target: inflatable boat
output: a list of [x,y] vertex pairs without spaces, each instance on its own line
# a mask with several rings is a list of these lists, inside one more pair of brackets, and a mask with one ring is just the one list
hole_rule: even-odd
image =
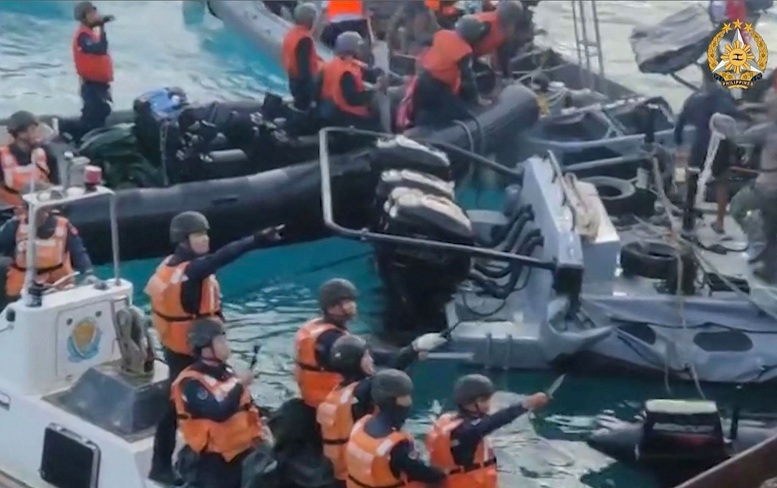
[[759,422],[740,422],[737,408],[725,431],[716,404],[711,401],[668,400],[656,399],[646,401],[642,421],[635,423],[606,420],[602,422],[605,426],[590,436],[587,442],[593,448],[621,462],[645,469],[653,475],[661,487],[673,487],[755,446],[774,435],[777,431]]
[[[102,168],[108,185],[117,191],[122,257],[128,259],[156,257],[169,252],[168,225],[173,215],[185,210],[202,211],[211,221],[213,245],[217,247],[264,227],[281,224],[287,224],[287,236],[280,244],[321,237],[327,234],[321,220],[318,137],[289,134],[295,114],[278,96],[269,95],[261,102],[236,102],[195,105],[187,103],[185,94],[180,89],[166,88],[145,94],[136,100],[133,110],[112,115],[109,128],[80,137],[75,118],[42,117],[54,129],[48,143],[59,160],[59,175],[69,174],[66,152],[84,155]],[[538,118],[537,101],[531,91],[521,86],[507,87],[494,104],[477,110],[472,120],[443,127],[411,129],[407,135],[446,142],[462,148],[491,151],[499,146],[499,141],[531,126]],[[380,150],[354,137],[343,136],[336,143],[335,184],[341,189],[336,204],[340,217],[356,227],[368,224],[366,209],[374,197],[376,178],[371,171],[370,162]],[[108,216],[105,210],[88,200],[64,209],[82,235],[95,262],[102,263],[111,256],[108,241]],[[406,162],[398,160],[390,163],[401,169]],[[466,165],[466,160],[451,161]]]
[[[643,96],[618,83],[603,76],[603,70],[597,73],[576,64],[549,47],[541,47],[539,42],[530,48],[521,49],[511,63],[515,80],[533,88],[548,113],[534,127],[523,134],[521,143],[515,145],[516,152],[512,156],[524,159],[550,149],[554,150],[562,166],[608,158],[630,157],[644,141],[644,129],[640,114],[645,104],[652,103],[661,107],[660,115],[655,121],[657,141],[668,146],[673,145],[675,116],[664,98]],[[282,40],[291,25],[288,21],[276,15],[260,1],[252,2],[237,0],[209,0],[206,7],[228,27],[239,32],[257,46],[263,53],[267,53],[279,62]],[[399,74],[408,74],[414,70],[415,60],[409,56],[396,55],[391,60],[392,69]],[[529,12],[527,29],[534,29],[532,10],[538,2],[523,2]],[[317,50],[324,59],[330,59],[333,55],[330,49],[318,42]],[[489,80],[479,78],[482,93],[489,93]],[[385,7],[377,6],[379,21],[375,24],[381,26],[380,18],[385,16]],[[606,169],[599,173],[607,174]]]

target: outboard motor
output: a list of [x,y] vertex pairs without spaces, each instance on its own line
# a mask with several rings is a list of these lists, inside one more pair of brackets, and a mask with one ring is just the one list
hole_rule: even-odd
[[[416,245],[398,245],[376,244],[376,255],[379,274],[388,288],[384,329],[400,342],[415,337],[419,332],[444,330],[445,326],[444,307],[451,299],[460,283],[467,278],[471,265],[471,257],[467,254],[442,252],[438,249],[426,248]],[[462,209],[446,196],[441,196],[415,188],[397,187],[390,194],[383,207],[379,232],[402,236],[468,245],[474,245],[474,234],[471,222]]]
[[453,177],[450,160],[446,154],[436,149],[429,147],[403,136],[398,136],[391,139],[378,141],[375,148],[370,154],[371,167],[375,169],[380,173],[388,169],[409,169],[435,176],[446,181],[451,181]]
[[728,458],[722,426],[716,403],[711,401],[673,400],[655,399],[646,402],[642,436],[636,450],[638,461],[647,465],[660,474],[662,485],[671,483],[672,487],[699,472],[706,470]]
[[382,226],[381,220],[384,215],[383,207],[391,194],[396,188],[401,188],[415,189],[431,195],[447,198],[453,201],[454,197],[454,186],[453,182],[446,181],[431,175],[411,170],[400,170],[393,169],[382,172],[376,191],[374,222]]

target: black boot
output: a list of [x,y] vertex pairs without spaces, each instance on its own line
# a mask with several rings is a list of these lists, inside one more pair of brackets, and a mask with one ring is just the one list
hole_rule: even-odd
[[170,465],[164,465],[161,463],[152,463],[152,466],[148,476],[149,479],[161,484],[171,486],[179,486],[183,484],[181,480]]

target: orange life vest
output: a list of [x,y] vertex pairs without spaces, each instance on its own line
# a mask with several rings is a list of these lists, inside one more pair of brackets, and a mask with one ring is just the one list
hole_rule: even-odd
[[282,48],[282,63],[290,79],[295,79],[300,77],[299,68],[297,64],[296,50],[299,43],[302,39],[310,39],[313,46],[311,50],[309,63],[312,73],[315,74],[319,72],[323,62],[316,52],[315,45],[312,41],[310,30],[303,26],[296,25],[290,29],[283,41]]
[[333,59],[324,64],[322,72],[323,79],[321,91],[321,99],[332,103],[340,110],[346,113],[362,117],[369,117],[369,109],[365,106],[355,106],[348,104],[341,89],[341,79],[348,72],[355,78],[357,90],[362,91],[365,89],[362,73],[362,69],[359,63],[355,60],[350,58],[346,59],[336,55]]
[[90,28],[81,24],[73,37],[72,46],[73,57],[77,73],[83,80],[88,81],[102,83],[109,83],[113,81],[113,65],[111,56],[108,53],[100,55],[90,54],[82,51],[78,44],[78,39],[80,35],[85,33],[91,36],[95,42],[99,42],[101,37],[101,27]]
[[189,262],[183,262],[174,266],[167,265],[173,256],[168,256],[158,267],[146,285],[145,292],[150,298],[152,309],[152,321],[162,343],[166,348],[181,354],[193,355],[188,340],[188,332],[195,319],[205,317],[220,318],[221,310],[221,301],[220,286],[214,274],[203,280],[199,310],[197,314],[193,315],[185,311],[181,302],[182,283],[186,280],[185,270]]
[[454,4],[457,2],[447,2],[439,0],[425,0],[425,5],[431,10],[440,14],[444,16],[450,16],[457,15],[460,13]]
[[346,449],[346,466],[348,477],[346,484],[346,488],[397,488],[401,487],[422,488],[424,484],[407,480],[403,474],[398,479],[392,472],[390,466],[390,453],[394,446],[403,441],[414,442],[410,435],[401,431],[395,431],[383,438],[373,438],[364,431],[365,424],[371,419],[373,415],[367,415],[356,423],[352,431]]
[[453,30],[441,30],[434,34],[432,45],[422,58],[421,63],[423,70],[435,79],[450,87],[454,94],[458,94],[461,87],[461,73],[458,64],[462,59],[472,53],[472,48]]
[[364,8],[361,0],[329,0],[327,8],[327,17],[330,22],[335,22],[344,17],[349,18],[364,17]]
[[[52,235],[47,238],[35,237],[34,242],[36,250],[36,256],[35,267],[37,275],[36,282],[43,284],[52,284],[73,273],[73,269],[67,247],[67,242],[69,231],[69,223],[66,218],[57,216]],[[15,297],[21,294],[27,267],[27,252],[29,243],[30,231],[26,216],[20,217],[15,239],[16,247],[14,259],[8,270],[6,282],[6,294],[10,297]],[[65,286],[74,282],[70,280],[61,285]]]
[[473,48],[474,55],[478,57],[491,54],[495,54],[497,50],[506,42],[507,36],[499,24],[496,12],[491,11],[474,14],[478,19],[485,24],[489,25],[489,31],[485,38],[480,40]]
[[334,325],[326,323],[321,319],[313,319],[302,326],[295,335],[295,347],[296,351],[295,366],[295,376],[303,401],[311,407],[316,408],[324,401],[329,394],[342,380],[342,376],[337,373],[328,371],[318,363],[316,356],[316,343],[321,334],[330,330],[342,330]]
[[0,200],[7,205],[22,205],[23,201],[19,191],[31,181],[49,182],[49,178],[50,170],[47,161],[47,157],[43,148],[38,147],[33,149],[31,153],[31,163],[26,165],[20,165],[17,159],[13,154],[9,146],[5,145],[0,148],[0,167],[2,167],[3,177],[2,187],[0,185]]
[[176,378],[171,387],[171,398],[175,406],[178,419],[178,427],[187,445],[197,453],[207,452],[221,454],[226,461],[230,461],[240,454],[254,446],[262,437],[262,424],[259,412],[254,404],[247,388],[243,391],[238,410],[225,421],[221,422],[199,418],[193,418],[188,414],[186,404],[180,386],[183,379],[195,379],[217,399],[222,399],[240,383],[234,375],[224,382],[202,373],[189,366]]
[[456,413],[446,413],[441,416],[432,427],[426,438],[426,446],[430,456],[431,465],[447,471],[449,474],[441,488],[497,488],[497,470],[496,459],[491,446],[490,439],[486,438],[481,441],[476,449],[472,465],[462,466],[456,464],[451,451],[452,445],[451,432],[462,423],[462,419]]
[[352,407],[356,400],[353,393],[358,381],[343,387],[337,387],[330,392],[326,398],[317,408],[317,421],[321,428],[323,442],[324,454],[333,464],[335,478],[342,481],[346,481],[347,473],[345,462],[345,448],[350,436],[354,423]]

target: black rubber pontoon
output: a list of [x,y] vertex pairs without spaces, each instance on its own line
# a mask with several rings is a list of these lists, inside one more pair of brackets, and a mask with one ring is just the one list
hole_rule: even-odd
[[[212,228],[212,246],[218,247],[260,228],[287,223],[287,237],[279,245],[324,237],[329,234],[322,222],[320,195],[321,180],[318,160],[308,155],[318,153],[317,139],[310,146],[301,148],[300,153],[307,159],[287,160],[284,167],[262,171],[263,163],[256,158],[244,162],[253,169],[240,171],[244,175],[207,181],[190,181],[159,188],[133,188],[118,190],[118,210],[122,258],[126,260],[156,257],[169,253],[168,228],[170,219],[179,212],[186,210],[200,211],[209,218]],[[436,129],[416,128],[406,132],[409,137],[424,137],[452,144],[462,148],[492,152],[505,139],[532,125],[539,118],[536,98],[530,90],[519,84],[504,89],[498,101],[492,105],[476,110],[474,119]],[[365,227],[369,222],[369,204],[373,201],[377,179],[370,171],[370,155],[374,148],[364,148],[333,157],[333,183],[337,188],[334,206],[338,213],[338,221],[356,228]],[[80,232],[95,263],[103,263],[110,258],[110,244],[107,211],[100,206],[86,201],[64,211]],[[73,147],[64,143],[54,143],[55,152],[61,155]],[[129,115],[121,113],[112,116],[115,121],[126,120]],[[461,158],[451,157],[452,163],[462,162]]]

